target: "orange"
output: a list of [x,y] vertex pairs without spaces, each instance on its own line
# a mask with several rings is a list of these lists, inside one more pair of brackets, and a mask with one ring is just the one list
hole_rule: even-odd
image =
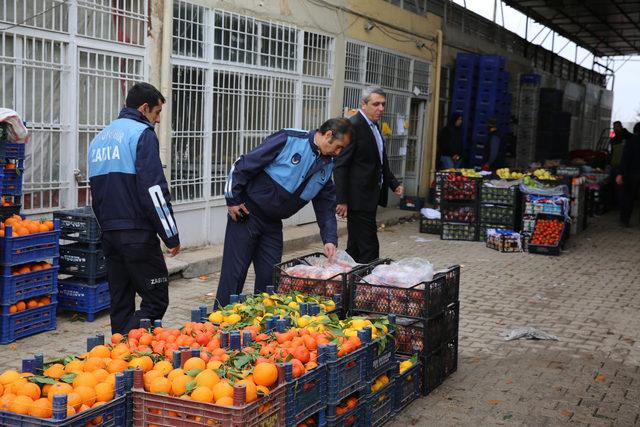
[[98,369],[102,369],[106,368],[106,364],[103,358],[99,357],[88,357],[90,358],[86,359],[84,364],[83,369],[86,372],[92,372]]
[[9,411],[19,414],[27,414],[31,408],[33,401],[30,397],[26,396],[16,396],[13,400],[9,405]]
[[214,386],[212,390],[214,395],[214,400],[217,402],[220,398],[225,397],[233,398],[233,387],[225,380],[219,382]]
[[193,380],[192,377],[183,374],[175,377],[171,382],[171,391],[172,395],[177,396],[181,396],[186,393],[186,385],[188,382]]
[[173,370],[173,366],[170,362],[166,360],[161,360],[163,361],[160,361],[155,364],[153,369],[161,372],[163,374],[161,375],[166,375]]
[[156,379],[157,378],[162,377],[162,373],[156,370],[152,370],[148,372],[143,374],[143,378],[144,386],[147,391],[149,391],[148,389],[152,381]]
[[65,372],[68,373],[80,373],[84,370],[83,369],[84,362],[78,359],[74,359],[65,365]]
[[24,236],[29,234],[29,230],[25,227],[16,225],[13,230],[13,233],[18,236]]
[[41,391],[39,386],[34,383],[28,382],[26,383],[14,388],[14,392],[19,396],[27,396],[34,400],[38,400],[41,396]]
[[30,234],[37,233],[39,232],[39,224],[33,221],[30,221],[25,224],[25,225],[28,230]]
[[180,368],[175,368],[177,369],[174,369],[167,374],[167,378],[172,381],[176,377],[184,374],[184,370]]
[[0,399],[0,409],[4,410],[8,409],[11,402],[15,399],[16,395],[12,393],[5,393]]
[[254,382],[250,380],[244,379],[243,380],[237,381],[236,384],[245,384],[246,388],[245,390],[246,392],[245,399],[246,397],[246,403],[254,402],[257,398],[257,388]]
[[73,387],[70,385],[66,383],[58,383],[53,385],[52,385],[50,389],[49,388],[47,397],[49,401],[52,401],[54,395],[67,395],[72,392],[73,392]]
[[82,404],[78,410],[78,413],[85,411],[91,408],[91,405]]
[[260,363],[255,366],[253,373],[254,381],[256,385],[261,385],[269,387],[276,383],[278,376],[278,371],[275,365],[271,363]]
[[74,392],[78,393],[81,397],[82,403],[91,406],[96,400],[96,392],[94,388],[89,386],[81,385],[74,388]]
[[27,302],[27,307],[28,309],[33,308],[38,306],[38,301],[34,299],[32,299]]
[[9,313],[12,314],[10,313],[15,313],[17,312],[17,308],[15,304],[13,305],[11,305],[9,309]]
[[44,224],[39,224],[38,228],[39,226],[38,232],[48,232],[49,230],[49,228]]
[[108,376],[109,376],[109,372],[107,370],[103,369],[97,369],[92,372],[92,373],[98,382],[105,382]]
[[89,372],[82,372],[75,377],[73,381],[73,386],[76,390],[80,386],[86,386],[92,388],[96,386],[98,382],[93,374]]
[[185,372],[187,372],[193,369],[196,369],[203,370],[206,368],[206,364],[204,360],[198,357],[191,357],[191,358],[187,360],[184,364],[183,368]]
[[206,366],[207,369],[213,369],[211,370],[218,369],[221,365],[222,367],[222,362],[218,360],[211,360],[213,361],[209,361]]
[[41,304],[47,305],[51,303],[51,301],[50,297],[46,296],[42,296],[44,297],[41,297],[39,301],[40,301]]
[[204,369],[194,378],[198,386],[203,386],[207,387],[211,390],[220,380],[217,374],[213,371],[208,369]]
[[79,409],[82,404],[82,399],[81,395],[74,391],[67,394],[67,406],[73,407],[75,410]]
[[128,367],[128,363],[125,360],[116,358],[117,359],[112,359],[110,363],[107,366],[107,371],[110,373],[120,373],[124,371]]
[[43,418],[51,418],[52,414],[52,403],[46,398],[40,398],[33,402],[29,411],[29,415],[36,417]]
[[215,404],[219,406],[233,406],[233,399],[232,397],[224,396],[219,399],[215,401]]
[[18,301],[16,304],[17,311],[22,311],[26,309],[26,305],[24,301]]
[[89,351],[89,355],[92,357],[106,358],[110,358],[111,356],[111,351],[107,346],[103,345],[98,345]]
[[210,403],[213,401],[214,394],[212,390],[207,387],[203,386],[197,386],[191,394],[191,398],[195,401]]
[[14,370],[9,370],[0,374],[0,384],[5,385],[7,385],[16,381],[21,378],[20,373]]
[[149,385],[149,391],[152,393],[169,393],[172,389],[172,382],[163,376],[159,376],[159,377],[152,379]]
[[112,334],[111,339],[112,344],[117,344],[122,340],[123,336],[123,335],[119,333],[114,333],[116,334]]
[[153,367],[153,360],[148,356],[143,356],[136,358],[132,359],[129,363],[129,367],[134,369],[136,368],[140,368],[144,371],[142,372],[147,372],[151,370]]
[[67,406],[67,417],[69,417],[75,415],[76,413],[75,409],[71,406]]
[[52,231],[54,229],[54,225],[53,221],[49,220],[48,220],[43,223],[47,226],[47,227],[49,231]]
[[96,395],[96,400],[99,402],[108,402],[114,398],[114,387],[109,383],[103,382],[96,385],[95,389]]
[[269,394],[270,392],[269,388],[266,387],[261,385],[257,385],[259,386],[256,386],[257,392],[260,396],[265,396]]
[[43,372],[45,376],[48,376],[57,380],[58,379],[63,375],[64,375],[65,371],[64,365],[58,363],[50,366]]

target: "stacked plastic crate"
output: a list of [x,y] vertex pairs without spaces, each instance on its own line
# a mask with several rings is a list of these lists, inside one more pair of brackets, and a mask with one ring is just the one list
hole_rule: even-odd
[[504,58],[496,55],[480,55],[478,62],[478,68],[477,89],[475,101],[475,107],[472,118],[473,124],[471,132],[471,147],[469,159],[471,166],[481,166],[483,163],[484,152],[488,136],[488,129],[487,125],[490,118],[496,118],[496,103],[498,99],[498,81],[499,77],[503,71],[505,62]]
[[454,79],[451,103],[451,114],[456,113],[462,114],[463,118],[462,126],[463,144],[465,152],[468,151],[471,143],[469,137],[469,130],[471,127],[471,118],[474,110],[475,90],[477,69],[479,56],[475,54],[465,53],[458,53],[456,58]]
[[571,129],[571,113],[562,111],[564,92],[560,90],[549,88],[544,88],[540,90],[536,147],[535,156],[537,160],[552,159],[558,158],[562,159],[568,157],[569,145],[569,140]]
[[522,166],[529,165],[534,159],[534,152],[536,144],[536,134],[538,115],[538,111],[541,76],[537,74],[524,74],[520,76],[520,85],[518,105],[518,120],[516,158],[516,164]]
[[21,207],[20,200],[22,192],[22,177],[24,169],[25,147],[24,143],[13,143],[8,140],[8,131],[5,123],[0,123],[0,183],[2,189],[0,203],[0,221],[4,221],[7,218],[15,214],[19,214]]
[[489,229],[507,229],[515,231],[520,231],[520,222],[522,218],[520,211],[521,206],[520,199],[520,193],[517,185],[506,187],[499,187],[493,186],[489,183],[484,183],[480,189],[480,212],[479,239],[486,242],[486,231]]
[[59,309],[81,313],[85,315],[88,321],[93,321],[97,313],[110,307],[109,285],[106,276],[106,262],[100,242],[101,231],[91,208],[87,207],[72,210],[55,212],[54,217],[60,221],[61,239],[68,243],[60,245],[60,274],[72,276],[59,280]]
[[[411,371],[420,372],[422,394],[426,395],[438,386],[457,369],[460,266],[453,266],[445,270],[436,272],[431,280],[413,284],[406,287],[384,285],[371,281],[367,278],[379,265],[387,265],[392,269],[394,262],[389,259],[379,260],[355,273],[351,285],[351,315],[388,314],[395,316],[395,360],[399,362],[415,356],[417,363],[404,374],[395,375],[396,391],[396,412],[411,400]],[[369,380],[385,371],[383,363],[374,364],[370,368]],[[384,358],[380,355],[380,360],[394,360],[394,355]]]
[[495,110],[495,117],[497,121],[497,129],[502,139],[510,132],[511,112],[512,104],[512,96],[509,92],[509,84],[510,74],[505,71],[500,71],[498,75]]
[[441,219],[442,223],[441,234],[441,240],[453,240],[478,241],[478,202],[480,179],[463,176],[458,173],[451,173],[444,178],[443,185],[441,208]]

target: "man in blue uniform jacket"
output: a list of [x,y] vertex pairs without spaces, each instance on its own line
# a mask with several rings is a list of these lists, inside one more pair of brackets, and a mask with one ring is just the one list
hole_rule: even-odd
[[225,194],[228,210],[228,216],[220,281],[216,298],[220,306],[228,305],[230,295],[242,293],[249,265],[253,262],[255,273],[255,293],[262,292],[271,284],[274,265],[281,261],[283,246],[282,220],[290,217],[312,201],[324,247],[324,254],[330,258],[335,255],[337,243],[337,227],[335,213],[336,201],[335,190],[332,179],[333,159],[350,143],[352,127],[348,119],[336,118],[324,122],[318,130],[308,131],[292,129],[284,129],[269,136],[252,151],[241,156],[232,167],[226,183]]
[[[121,110],[119,117],[97,135],[90,144],[88,155],[89,175],[93,209],[102,231],[102,246],[105,255],[111,300],[111,333],[128,333],[131,329],[139,327],[140,318],[162,319],[168,305],[168,272],[158,238],[159,235],[173,257],[180,249],[179,236],[170,201],[170,194],[159,155],[159,143],[154,130],[165,100],[161,93],[149,83],[138,83],[129,90],[126,99],[126,107]],[[135,298],[136,292],[142,299],[139,310],[135,311]]]

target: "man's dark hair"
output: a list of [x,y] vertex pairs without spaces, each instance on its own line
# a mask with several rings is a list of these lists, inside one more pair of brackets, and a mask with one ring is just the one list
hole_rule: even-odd
[[127,107],[136,109],[146,103],[152,108],[162,103],[165,103],[165,98],[153,85],[144,82],[140,83],[137,83],[129,89],[125,103]]
[[622,125],[621,121],[614,121],[613,124],[613,126],[618,125],[622,127]]
[[639,122],[634,125],[633,132],[636,135],[640,135],[640,122]]
[[353,137],[353,127],[350,121],[344,118],[331,118],[323,123],[318,130],[322,135],[329,131],[332,131],[333,139],[340,139],[347,134]]

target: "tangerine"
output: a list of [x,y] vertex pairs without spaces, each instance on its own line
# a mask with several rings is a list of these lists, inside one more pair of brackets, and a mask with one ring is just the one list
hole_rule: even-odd
[[191,398],[196,401],[210,403],[213,401],[214,396],[213,392],[210,388],[203,386],[197,386],[191,394]]
[[152,393],[169,393],[172,389],[172,382],[163,376],[159,376],[159,377],[152,379],[149,385],[149,391]]
[[114,398],[114,389],[112,384],[103,382],[97,384],[95,388],[96,396],[96,402],[108,402]]
[[278,376],[278,371],[275,365],[271,363],[260,363],[255,366],[253,373],[254,381],[256,385],[261,385],[269,387],[276,383]]
[[9,405],[9,411],[19,414],[27,415],[31,408],[34,400],[27,396],[23,395],[20,395],[15,397]]
[[29,415],[36,417],[43,418],[52,418],[52,403],[46,398],[39,398],[33,402],[29,411]]

